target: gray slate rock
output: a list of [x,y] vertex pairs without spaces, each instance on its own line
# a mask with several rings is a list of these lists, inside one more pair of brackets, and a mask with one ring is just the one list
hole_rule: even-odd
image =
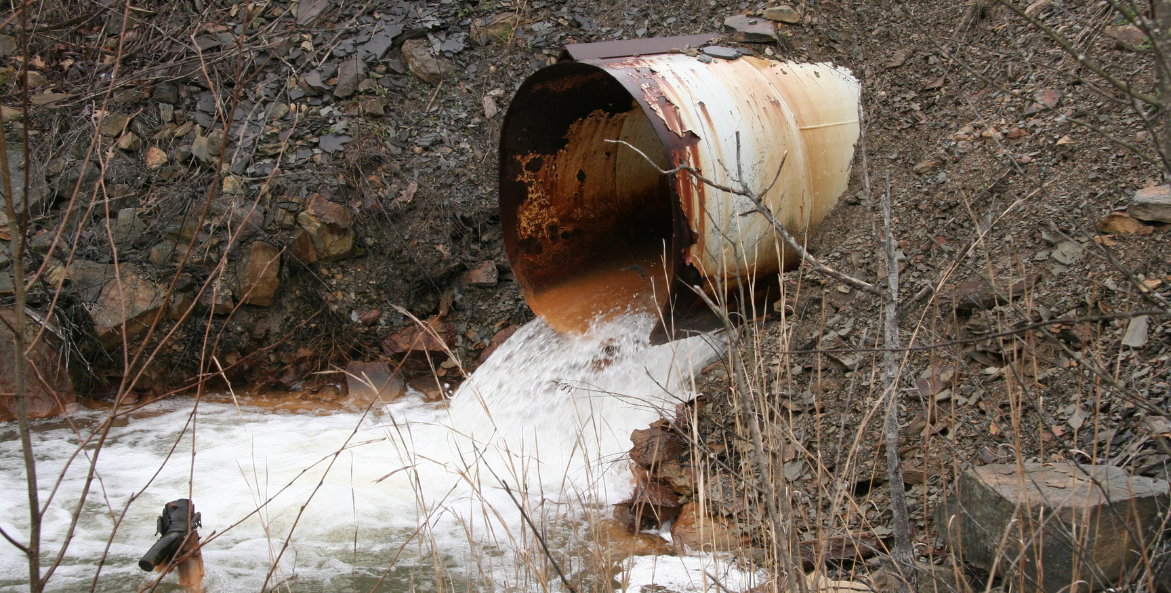
[[1137,191],[1128,208],[1128,213],[1135,218],[1146,221],[1151,221],[1167,223],[1171,223],[1171,186],[1166,185],[1156,187],[1144,188]]
[[352,137],[341,135],[325,135],[320,138],[319,143],[319,148],[325,152],[332,153],[343,149],[345,144],[351,141]]
[[729,60],[737,59],[742,55],[740,49],[724,46],[707,46],[702,49],[703,53],[711,57]]
[[335,97],[343,99],[353,96],[357,90],[360,79],[365,75],[366,69],[365,63],[355,57],[344,61],[339,68],[338,73],[338,81],[334,93]]
[[131,246],[138,240],[142,238],[142,233],[146,230],[147,226],[138,215],[138,210],[133,208],[124,208],[119,210],[113,231],[113,241],[120,248],[125,248]]
[[380,32],[372,36],[369,41],[358,47],[358,57],[366,62],[377,61],[381,60],[392,45],[395,37],[401,34],[403,30],[403,24],[389,25]]
[[329,89],[329,86],[324,81],[322,72],[318,71],[314,71],[305,76],[305,83],[311,89],[317,91],[325,91]]

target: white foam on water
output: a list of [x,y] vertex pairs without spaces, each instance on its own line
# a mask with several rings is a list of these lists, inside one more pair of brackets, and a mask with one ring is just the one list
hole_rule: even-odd
[[637,556],[629,558],[623,574],[627,593],[649,593],[666,590],[682,593],[704,593],[730,591],[741,592],[766,583],[767,574],[759,570],[748,570],[738,566],[730,554],[705,554],[694,556]]
[[[457,391],[448,409],[409,396],[370,412],[292,413],[206,402],[199,405],[194,432],[196,454],[192,461],[191,398],[176,398],[152,404],[112,430],[98,461],[99,482],[95,482],[65,560],[51,582],[50,591],[87,590],[114,523],[131,496],[138,494],[114,536],[98,590],[123,591],[149,581],[136,562],[155,540],[155,518],[166,501],[190,497],[203,517],[202,535],[220,534],[204,548],[208,593],[260,590],[295,521],[297,526],[268,585],[290,578],[295,591],[369,590],[386,573],[380,591],[427,591],[438,572],[458,582],[463,577],[499,589],[524,569],[512,561],[510,547],[527,538],[520,514],[500,482],[506,482],[537,521],[572,515],[584,506],[611,504],[630,492],[630,476],[624,456],[631,431],[645,426],[688,396],[689,375],[719,355],[709,339],[697,338],[654,347],[646,343],[652,319],[627,317],[615,320],[580,338],[562,337],[538,319],[518,331]],[[23,468],[15,424],[0,425],[0,527],[21,539],[28,529]],[[79,440],[61,420],[35,421],[34,443],[43,498]],[[60,545],[85,478],[86,460],[80,457],[68,469],[45,520],[44,540],[50,550]],[[0,590],[19,589],[27,574],[23,557],[14,547],[0,541]],[[85,410],[72,416],[84,435],[104,417],[101,411]]]

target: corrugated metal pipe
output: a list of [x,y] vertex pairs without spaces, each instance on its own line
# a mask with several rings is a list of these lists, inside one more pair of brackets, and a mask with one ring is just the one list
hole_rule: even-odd
[[512,101],[503,124],[499,156],[500,210],[507,256],[530,307],[562,332],[583,332],[594,319],[627,311],[662,312],[666,331],[701,327],[706,309],[690,286],[701,286],[709,295],[777,285],[777,272],[797,264],[800,256],[788,249],[764,216],[744,213],[753,208],[745,197],[713,188],[686,171],[660,173],[685,164],[716,184],[759,192],[772,185],[761,199],[791,234],[803,241],[811,236],[845,190],[859,132],[860,85],[846,70],[826,64],[794,64],[747,56],[723,60],[686,50],[710,40],[712,36],[695,36],[569,46],[560,62],[537,71],[522,84]]

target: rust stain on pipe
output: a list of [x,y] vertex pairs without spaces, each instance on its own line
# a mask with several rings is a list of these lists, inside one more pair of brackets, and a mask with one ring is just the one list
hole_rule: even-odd
[[[629,311],[662,312],[668,326],[703,312],[690,286],[699,285],[709,293],[734,290],[744,285],[776,283],[776,273],[798,263],[762,215],[740,216],[752,207],[746,198],[706,186],[687,172],[664,177],[627,146],[605,142],[619,139],[641,149],[661,170],[687,164],[718,184],[738,186],[736,135],[739,131],[744,183],[760,192],[771,183],[783,158],[786,166],[774,186],[762,199],[789,231],[799,238],[812,236],[846,187],[858,133],[859,85],[846,71],[826,64],[782,63],[750,57],[706,63],[682,53],[646,53],[634,42],[628,56],[615,56],[616,49],[575,46],[566,57],[600,55],[604,57],[559,63],[536,72],[519,88],[505,118],[500,147],[500,211],[507,256],[531,308],[562,332],[582,332],[597,318]],[[645,47],[669,48],[703,41],[693,37],[651,41]]]

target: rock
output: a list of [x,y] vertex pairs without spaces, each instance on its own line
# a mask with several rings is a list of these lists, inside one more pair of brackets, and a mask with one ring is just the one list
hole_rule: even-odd
[[194,131],[195,125],[196,125],[194,121],[188,121],[180,125],[171,133],[174,138],[183,138]]
[[152,92],[152,99],[157,102],[166,104],[175,105],[180,104],[180,97],[178,87],[175,83],[160,83],[155,86]]
[[502,329],[495,333],[491,339],[488,346],[478,355],[478,363],[482,364],[510,337],[518,330],[520,326],[514,324]]
[[944,299],[952,301],[957,311],[964,312],[980,309],[986,309],[1005,302],[1004,298],[1015,299],[1023,296],[1026,291],[1031,289],[1041,277],[1035,273],[1006,287],[1004,280],[997,283],[995,288],[991,285],[981,276],[974,276],[962,282],[954,289],[944,293]]
[[478,264],[474,267],[470,269],[461,276],[461,282],[466,286],[487,287],[496,286],[498,282],[498,271],[495,262],[491,261],[486,261]]
[[343,61],[338,70],[338,81],[334,91],[334,96],[343,99],[351,97],[356,93],[359,82],[364,76],[366,72],[366,64],[356,57]]
[[1115,46],[1119,49],[1134,51],[1147,42],[1146,36],[1140,28],[1133,24],[1121,26],[1106,26],[1103,31],[1104,35],[1116,41]]
[[910,50],[903,48],[904,49],[899,49],[893,52],[888,59],[883,62],[884,68],[891,69],[898,68],[904,65],[910,56]]
[[66,277],[69,281],[72,289],[77,291],[83,302],[92,303],[98,300],[105,285],[115,277],[113,265],[95,262],[78,258],[75,258],[66,269]]
[[740,50],[737,48],[722,46],[705,46],[702,50],[704,54],[716,58],[727,60],[732,60],[737,59],[742,55]]
[[630,439],[634,445],[629,453],[632,461],[643,467],[654,469],[661,464],[677,458],[686,449],[687,445],[683,438],[678,435],[656,428],[651,428],[632,431]]
[[382,403],[390,403],[402,396],[405,392],[406,385],[402,376],[391,368],[387,362],[367,362],[353,361],[347,364],[345,373],[349,394],[353,397],[360,398],[366,402],[376,400]]
[[94,335],[106,349],[112,349],[121,344],[124,338],[129,343],[146,332],[162,304],[162,292],[155,283],[143,276],[137,268],[125,264],[120,270],[120,280],[114,278],[105,284],[91,312]]
[[143,144],[141,139],[137,135],[132,132],[127,132],[116,140],[116,145],[119,149],[131,152],[136,152],[142,149]]
[[[42,165],[35,158],[30,160],[28,172],[29,179],[28,206],[31,215],[37,217],[44,215],[51,206],[51,189],[46,182]],[[24,209],[25,192],[23,183],[26,167],[23,144],[18,142],[11,142],[7,144],[8,154],[8,170],[12,184],[14,207],[17,212]],[[86,175],[87,184],[83,184],[81,192],[92,188],[91,180],[95,181],[101,176],[96,166],[92,165]],[[58,178],[59,187],[66,184],[68,188],[64,196],[71,195],[78,178],[76,174],[72,176],[72,185],[67,178],[63,184],[61,180],[70,176],[68,171]],[[4,201],[4,186],[0,183],[0,206]],[[7,217],[0,214],[0,223],[7,227]],[[82,192],[78,199],[88,200],[88,196]],[[0,207],[0,212],[4,212],[4,208]]]
[[290,254],[290,258],[289,263],[295,267],[305,267],[317,261],[318,257],[310,235],[302,229],[297,229],[294,233],[293,240],[289,250]]
[[205,164],[210,164],[220,156],[222,150],[224,139],[224,134],[222,130],[216,130],[204,136],[196,138],[191,147],[191,154],[201,162]]
[[280,283],[280,249],[262,241],[255,241],[247,249],[247,253],[239,264],[238,273],[241,301],[244,304],[266,307],[273,303]]
[[372,309],[364,312],[359,315],[359,322],[363,325],[368,327],[376,324],[381,319],[382,313],[376,309]]
[[30,70],[26,72],[27,78],[27,88],[33,89],[34,88],[38,88],[47,85],[48,81],[44,75],[36,71]]
[[414,324],[394,334],[386,336],[381,342],[382,350],[389,355],[409,354],[417,352],[445,354],[450,351],[452,345],[455,341],[456,332],[455,327],[450,323],[434,318],[422,323],[422,327],[418,324]]
[[216,284],[205,289],[198,299],[198,304],[202,310],[206,310],[210,309],[213,315],[225,315],[231,312],[234,308],[235,304],[232,291],[220,284]]
[[150,249],[148,256],[149,261],[156,266],[162,266],[169,263],[175,250],[174,245],[165,242],[157,244]]
[[1144,188],[1137,191],[1128,207],[1128,214],[1140,220],[1154,222],[1171,223],[1171,186],[1167,185]]
[[241,245],[257,234],[263,231],[265,227],[265,218],[263,208],[247,203],[227,202],[219,200],[212,203],[211,212],[220,219],[223,224],[231,231],[230,239],[232,240],[231,247]]
[[732,35],[732,41],[753,43],[776,42],[777,38],[775,25],[771,20],[751,17],[744,15],[734,15],[724,19],[724,30]]
[[[907,588],[907,580],[899,568],[884,564],[883,568],[871,573],[869,580],[871,584],[870,588],[863,583],[848,581],[829,581],[823,576],[818,576],[816,580],[810,575],[810,591],[817,593],[900,593]],[[976,590],[971,583],[967,583],[964,567],[955,565],[953,561],[945,560],[944,564],[938,565],[916,560],[913,566],[917,574],[919,586],[914,588],[921,593],[939,593]],[[956,574],[961,575],[958,580]]]
[[1051,257],[1063,265],[1071,265],[1080,259],[1084,249],[1079,243],[1072,241],[1065,241],[1058,244],[1051,254]]
[[274,212],[275,221],[281,228],[288,229],[293,229],[296,225],[296,215],[292,212],[278,207]]
[[246,191],[243,178],[237,175],[229,175],[222,180],[222,190],[224,195],[235,196],[245,195]]
[[165,151],[152,145],[147,151],[145,158],[145,164],[148,170],[156,171],[166,164],[168,161],[168,157]]
[[177,321],[182,319],[184,315],[188,313],[194,304],[194,300],[189,293],[181,293],[173,294],[168,306],[167,314],[170,319]]
[[298,214],[298,223],[312,242],[317,258],[324,261],[342,259],[352,254],[354,250],[354,235],[351,229],[353,219],[343,206],[326,200],[319,195],[314,195],[305,210]]
[[[1170,502],[1168,482],[1142,477],[1131,477],[1122,468],[1101,465],[1093,466],[1062,462],[1050,464],[1025,463],[1022,475],[1015,464],[992,464],[968,470],[959,477],[955,496],[936,509],[936,525],[941,526],[941,535],[954,545],[962,541],[965,560],[990,570],[1002,549],[999,566],[1007,567],[1019,561],[1027,578],[1048,593],[1069,592],[1071,581],[1086,580],[1089,588],[1077,587],[1080,592],[1115,586],[1127,571],[1142,559],[1144,551],[1133,535],[1154,542],[1162,511]],[[1077,533],[1080,544],[1071,545],[1068,533]]]
[[268,114],[268,121],[278,121],[287,116],[290,111],[288,104],[281,102],[272,104]]
[[493,97],[485,95],[482,100],[482,105],[485,115],[485,119],[492,119],[498,112],[498,108]]
[[798,24],[801,20],[801,15],[791,6],[786,4],[775,7],[771,7],[765,10],[763,14],[764,18],[773,21],[791,24]]
[[1035,102],[1029,105],[1025,110],[1025,114],[1028,115],[1040,112],[1047,108],[1051,109],[1055,108],[1060,103],[1062,96],[1061,92],[1055,89],[1043,89],[1036,92],[1033,97]]
[[602,519],[600,527],[598,544],[601,552],[608,561],[605,565],[610,566],[632,556],[653,556],[670,555],[674,553],[674,549],[669,542],[657,535],[645,533],[630,533],[623,524],[613,519]]
[[358,85],[358,93],[366,93],[378,86],[378,82],[373,79],[369,78],[363,78]]
[[450,66],[444,61],[436,58],[432,55],[430,43],[425,39],[412,39],[404,42],[402,46],[403,57],[410,71],[421,79],[433,85],[438,86],[450,70]]
[[1098,221],[1097,226],[1099,232],[1106,234],[1136,234],[1148,227],[1144,225],[1137,219],[1124,212],[1112,212]]
[[914,166],[913,171],[917,174],[923,175],[931,172],[943,165],[943,161],[939,159],[929,159],[922,161]]
[[448,398],[451,394],[451,388],[432,375],[420,375],[410,379],[409,384],[411,388],[421,393],[425,401],[430,402],[438,402]]
[[328,0],[299,0],[297,11],[297,19],[296,23],[300,26],[308,26],[315,22],[318,17],[321,13],[329,4]]
[[208,164],[212,159],[210,144],[207,137],[202,136],[196,138],[193,142],[190,148],[190,154],[202,163]]
[[[881,547],[881,543],[877,537],[869,533],[861,532],[847,535],[830,536],[823,540],[802,541],[799,545],[803,566],[808,570],[821,565],[818,559],[838,563],[845,561],[854,561],[874,556]],[[928,588],[923,593],[932,590]]]
[[302,88],[311,95],[315,96],[319,95],[323,92],[330,89],[323,79],[322,73],[318,71],[307,73],[303,79]]
[[[42,331],[41,317],[26,314],[24,333],[26,345],[40,337],[31,347],[31,351],[23,362],[25,381],[25,401],[28,418],[41,418],[64,414],[68,407],[77,403],[68,371],[67,349],[60,349],[56,334],[56,328],[52,320],[44,322],[48,331]],[[14,375],[16,370],[15,335],[8,327],[15,327],[17,315],[14,309],[5,308],[0,310],[4,323],[0,323],[0,393],[13,394],[16,388]],[[16,398],[0,396],[0,423],[17,419]]]
[[0,106],[0,120],[4,123],[19,121],[23,118],[24,114],[22,109],[5,106]]
[[736,529],[723,520],[716,519],[702,512],[698,502],[689,502],[682,507],[671,529],[672,540],[678,554],[682,556],[697,553],[728,552],[734,551],[742,547],[743,541]]
[[[614,517],[618,520],[632,533],[638,532],[646,529],[655,529],[679,516],[682,506],[676,494],[658,482],[641,483],[637,488],[631,500],[617,505]],[[625,513],[620,513],[617,507],[625,507]]]
[[136,242],[143,238],[142,235],[148,226],[141,219],[138,214],[138,210],[133,208],[123,208],[118,211],[112,234],[114,243],[120,248],[124,249],[131,246]]
[[378,98],[371,99],[365,99],[360,102],[360,107],[363,114],[367,116],[382,117],[385,113],[385,100]]
[[474,22],[471,31],[471,40],[480,45],[486,45],[492,42],[504,42],[511,38],[515,30],[520,25],[520,17],[514,13],[503,13],[495,16],[485,24],[478,25]]
[[917,462],[909,461],[902,463],[901,468],[905,484],[918,485],[926,483],[928,476],[926,472]]
[[1121,342],[1122,345],[1137,349],[1145,346],[1148,341],[1149,316],[1145,315],[1141,315],[1130,319]]
[[693,466],[689,463],[681,462],[677,457],[666,461],[658,466],[654,472],[655,479],[666,485],[673,491],[681,496],[692,496],[695,491],[698,475]]
[[121,135],[128,123],[130,119],[128,115],[120,113],[114,113],[106,116],[101,123],[99,130],[100,134],[107,137],[115,137]]
[[333,134],[322,136],[319,140],[319,148],[325,152],[330,153],[336,152],[343,149],[345,144],[352,141],[352,137],[343,135],[334,135]]

